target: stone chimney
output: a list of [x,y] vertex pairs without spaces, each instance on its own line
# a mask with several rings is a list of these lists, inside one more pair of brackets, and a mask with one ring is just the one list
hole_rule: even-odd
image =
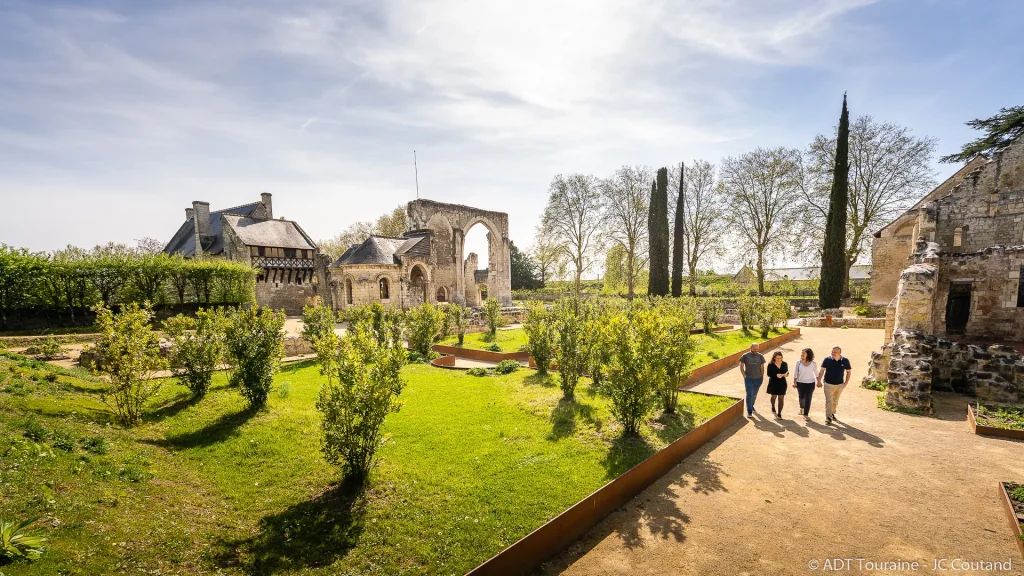
[[189,207],[185,209],[186,217],[186,221],[187,221],[193,218],[194,213],[194,209],[190,207]]
[[271,221],[274,217],[273,215],[272,204],[272,194],[264,192],[265,193],[261,193],[261,201],[265,208],[266,214],[266,218]]
[[209,203],[201,201],[193,201],[192,210],[194,217],[195,244],[196,248],[195,252],[198,257],[202,252],[201,237],[211,233],[210,226],[210,216]]

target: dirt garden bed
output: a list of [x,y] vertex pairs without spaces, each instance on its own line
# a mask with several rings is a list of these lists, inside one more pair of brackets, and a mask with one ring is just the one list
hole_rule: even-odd
[[1011,525],[1011,532],[1015,538],[1018,548],[1024,557],[1024,484],[1009,482],[1000,482],[999,486],[1000,500],[1003,502],[1007,517]]
[[1024,440],[1024,407],[1001,405],[988,405],[977,403],[977,405],[969,404],[967,408],[969,424],[974,434]]

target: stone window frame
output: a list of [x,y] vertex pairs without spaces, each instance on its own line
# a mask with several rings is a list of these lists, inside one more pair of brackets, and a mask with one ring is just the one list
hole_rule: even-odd
[[379,276],[377,281],[379,290],[378,294],[379,298],[382,302],[390,300],[390,279],[384,275]]
[[963,243],[963,233],[967,227],[959,226],[954,228],[953,235],[953,247],[962,247]]

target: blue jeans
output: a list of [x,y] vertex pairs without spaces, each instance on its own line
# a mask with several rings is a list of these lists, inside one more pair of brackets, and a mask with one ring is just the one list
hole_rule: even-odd
[[759,389],[763,382],[763,377],[752,378],[750,377],[744,377],[744,383],[746,394],[746,407],[748,415],[749,415],[753,412],[756,399]]

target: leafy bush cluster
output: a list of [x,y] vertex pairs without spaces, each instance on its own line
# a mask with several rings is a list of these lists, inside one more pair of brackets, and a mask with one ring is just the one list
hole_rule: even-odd
[[171,341],[173,355],[171,365],[176,377],[190,389],[194,398],[202,398],[209,390],[214,373],[225,358],[228,318],[222,310],[201,310],[193,317],[181,315],[168,319],[164,324],[164,330]]
[[495,366],[494,371],[498,374],[509,374],[514,372],[518,370],[520,366],[519,362],[510,359],[508,360],[503,360]]
[[95,348],[101,358],[101,372],[109,376],[110,384],[102,399],[113,408],[122,424],[129,426],[139,423],[145,403],[158,392],[162,381],[154,378],[156,372],[166,367],[168,362],[160,355],[158,333],[150,329],[151,311],[132,302],[116,314],[101,305],[97,307],[97,324],[101,336]]
[[550,311],[538,303],[528,303],[525,327],[529,341],[528,350],[541,352],[542,359],[534,358],[539,370],[545,363],[545,354],[553,345],[559,372],[559,382],[565,398],[573,399],[577,384],[585,373],[590,373],[596,389],[611,397],[614,415],[628,435],[638,433],[640,424],[659,402],[666,414],[674,412],[678,402],[678,390],[689,374],[688,370],[696,345],[689,337],[697,316],[697,304],[690,298],[643,300],[615,304],[570,298],[556,302]]
[[6,328],[7,315],[13,312],[28,313],[51,312],[72,317],[99,304],[107,308],[134,303],[164,304],[211,303],[233,304],[246,303],[254,300],[256,270],[247,264],[219,259],[190,259],[162,254],[150,254],[115,245],[100,247],[88,251],[72,247],[50,253],[34,253],[5,245],[0,245],[0,304],[0,328]]
[[322,416],[323,450],[328,461],[341,466],[344,477],[360,481],[366,478],[373,464],[376,453],[384,439],[381,432],[386,416],[400,408],[399,397],[405,384],[399,374],[408,357],[402,345],[389,338],[378,339],[372,318],[350,324],[346,337],[324,339],[318,354],[322,373],[327,377],[321,388],[316,405]]
[[497,330],[502,325],[501,306],[498,300],[491,298],[485,301],[483,307],[485,319],[488,327],[488,338],[492,340],[496,338]]
[[273,376],[277,373],[283,353],[283,330],[285,315],[268,307],[252,306],[251,308],[234,311],[230,317],[230,328],[227,333],[226,344],[227,351],[232,364],[230,383],[238,388],[248,402],[251,409],[258,409],[265,406],[273,383]]
[[528,339],[527,350],[533,359],[539,373],[546,374],[553,358],[555,349],[557,345],[557,331],[551,319],[551,314],[545,306],[537,301],[527,304],[523,327]]
[[445,323],[445,315],[435,306],[429,303],[424,303],[407,312],[405,317],[406,333],[409,348],[425,357],[430,354],[432,345],[442,337],[443,330]]
[[51,360],[63,357],[63,350],[56,338],[51,336],[43,339],[33,346],[26,347],[25,354],[31,356],[38,356],[43,359],[47,360]]
[[784,298],[776,297],[743,296],[737,299],[737,310],[743,331],[757,330],[763,338],[767,338],[771,329],[785,325],[791,314],[791,307],[789,301]]

